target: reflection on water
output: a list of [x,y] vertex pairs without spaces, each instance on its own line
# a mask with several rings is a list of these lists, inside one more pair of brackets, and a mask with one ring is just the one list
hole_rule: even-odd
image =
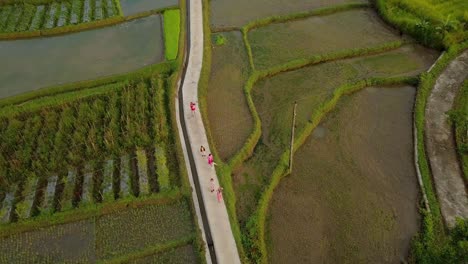
[[125,16],[127,16],[135,14],[146,11],[158,9],[178,5],[178,0],[122,0],[120,1],[122,9],[122,10]]
[[128,72],[163,60],[163,46],[161,20],[160,15],[156,15],[110,27],[54,37],[30,39],[11,41],[0,41],[0,98],[14,95],[48,86],[96,78],[103,76]]

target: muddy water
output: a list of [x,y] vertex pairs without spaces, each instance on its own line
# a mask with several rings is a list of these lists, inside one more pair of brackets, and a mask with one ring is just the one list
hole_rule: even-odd
[[116,26],[54,37],[11,41],[0,41],[0,98],[18,94],[48,86],[65,83],[96,78],[109,75],[128,72],[163,60],[163,46],[161,24],[161,19],[158,15],[124,23]]
[[135,14],[146,11],[158,9],[173,6],[177,6],[178,4],[178,0],[122,0],[120,1],[122,9],[122,10],[125,16],[127,16]]
[[289,1],[279,0],[210,0],[211,12],[211,23],[213,28],[232,27],[240,27],[252,20],[274,15],[282,15],[309,10],[316,8],[332,6],[347,3],[357,3],[368,2],[364,0],[287,0]]
[[243,90],[249,68],[248,59],[240,32],[223,33],[226,39],[226,43],[222,46],[213,46],[212,65],[207,97],[208,105],[208,115],[210,128],[218,153],[223,160],[226,160],[233,155],[240,149],[252,130],[252,121]]
[[417,208],[418,198],[417,180],[412,161],[412,111],[415,89],[410,87],[398,88],[369,88],[344,98],[307,141],[296,153],[292,175],[284,179],[275,191],[270,209],[270,220],[268,228],[271,242],[269,255],[272,263],[399,263],[407,257],[411,237],[417,233],[419,217]]
[[278,24],[273,24],[268,26],[255,29],[249,32],[249,38],[252,48],[255,66],[259,68],[265,68],[289,61],[295,59],[345,49],[370,47],[387,42],[394,41],[400,39],[399,35],[384,24],[375,12],[371,9],[357,9],[324,16],[315,16],[307,19]]
[[240,169],[233,174],[234,186],[238,199],[237,204],[238,217],[242,223],[254,210],[263,185],[267,183],[280,155],[289,145],[292,116],[292,108],[294,101],[298,101],[296,125],[297,131],[301,130],[317,107],[329,97],[335,88],[347,82],[359,80],[370,77],[381,77],[417,74],[427,69],[437,57],[437,53],[418,46],[405,46],[394,51],[376,55],[325,63],[290,72],[283,73],[258,82],[253,89],[252,96],[262,123],[262,137],[254,152],[253,157],[246,161]]

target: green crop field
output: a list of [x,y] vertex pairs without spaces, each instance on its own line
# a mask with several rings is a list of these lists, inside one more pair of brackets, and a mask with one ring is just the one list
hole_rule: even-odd
[[[17,82],[6,84],[2,89],[15,95],[0,99],[0,251],[0,263],[168,263],[202,263],[199,231],[195,226],[193,205],[181,161],[177,138],[174,132],[174,115],[173,98],[182,59],[179,37],[185,30],[180,10],[174,5],[161,9],[140,8],[138,13],[124,18],[118,0],[31,1],[0,1],[0,27],[1,45],[20,37],[38,37],[34,40],[21,40],[20,48],[37,51],[37,47],[47,46],[46,56],[53,56],[55,49],[49,49],[51,44],[69,46],[70,40],[66,38],[51,38],[45,43],[39,37],[45,34],[56,34],[91,29],[87,32],[73,33],[73,37],[83,34],[95,35],[95,41],[88,43],[88,51],[95,52],[99,47],[96,42],[106,44],[109,55],[123,55],[130,63],[137,61],[136,56],[126,54],[109,36],[93,28],[109,25],[128,33],[128,25],[115,25],[130,19],[139,30],[152,31],[156,39],[163,41],[161,32],[164,28],[165,50],[169,60],[160,62],[162,54],[147,54],[147,63],[139,65],[140,69],[109,76],[104,71],[96,70],[98,79],[75,82],[66,74],[77,74],[90,65],[77,64],[76,57],[81,55],[77,50],[84,52],[84,45],[77,45],[77,49],[65,52],[69,59],[59,58],[53,64],[60,63],[54,76],[64,76],[57,87],[42,87],[37,80],[43,77],[39,71],[36,79],[25,70],[18,74],[6,74],[12,78],[33,79],[31,89],[25,91]],[[136,49],[163,50],[152,42],[137,38],[132,40]],[[38,69],[42,60],[29,59],[27,63]],[[157,23],[141,23],[150,15]],[[181,2],[180,9],[185,10],[185,3]],[[94,56],[95,62],[105,59]]]
[[61,27],[69,25],[73,25],[110,18],[121,15],[120,10],[120,4],[118,0],[71,0],[67,1],[49,1],[45,3],[41,3],[37,4],[31,1],[30,4],[28,1],[8,4],[0,5],[0,33],[31,31]]

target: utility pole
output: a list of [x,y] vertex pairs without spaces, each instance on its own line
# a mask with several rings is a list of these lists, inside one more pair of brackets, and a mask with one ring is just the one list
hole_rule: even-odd
[[294,139],[295,133],[295,127],[296,113],[297,101],[295,101],[294,104],[293,113],[293,117],[291,133],[290,147],[290,151],[289,168],[289,173],[291,173],[292,172],[293,156]]

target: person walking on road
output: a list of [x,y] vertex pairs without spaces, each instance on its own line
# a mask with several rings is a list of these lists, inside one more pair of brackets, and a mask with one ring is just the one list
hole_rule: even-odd
[[208,164],[211,166],[213,166],[214,162],[214,159],[212,154],[210,153],[208,156]]
[[221,203],[222,199],[222,194],[223,188],[221,187],[220,186],[217,190],[217,197],[218,203]]
[[196,109],[196,103],[192,102],[190,102],[190,107],[192,114],[192,116],[194,116]]
[[212,177],[210,180],[210,191],[213,193],[215,191],[215,187],[214,180]]
[[206,156],[206,152],[205,154],[206,150],[204,147],[205,146],[200,146],[200,152],[203,158],[204,157]]

